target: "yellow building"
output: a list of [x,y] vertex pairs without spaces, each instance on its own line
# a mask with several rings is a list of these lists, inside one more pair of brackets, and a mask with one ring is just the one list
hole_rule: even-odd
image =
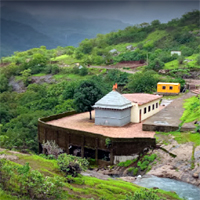
[[179,94],[180,92],[180,83],[172,83],[158,82],[157,85],[157,93],[162,94]]
[[131,122],[135,123],[139,123],[144,120],[159,112],[159,102],[162,97],[161,95],[157,95],[141,93],[135,93],[131,94],[123,94],[123,96],[127,99],[132,102],[131,115]]

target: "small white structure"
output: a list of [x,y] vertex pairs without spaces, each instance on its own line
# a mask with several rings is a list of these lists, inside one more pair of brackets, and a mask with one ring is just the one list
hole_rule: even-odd
[[181,51],[171,51],[171,56],[174,54],[176,54],[180,56],[181,56]]
[[139,123],[149,117],[159,112],[159,102],[162,97],[161,95],[157,95],[142,93],[134,93],[132,94],[123,94],[124,97],[132,102],[131,115],[131,122],[135,123]]

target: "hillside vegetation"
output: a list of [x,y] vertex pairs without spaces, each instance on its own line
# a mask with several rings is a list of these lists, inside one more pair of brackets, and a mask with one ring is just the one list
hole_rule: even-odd
[[[111,200],[118,199],[125,200],[137,199],[137,195],[141,197],[147,195],[151,199],[182,200],[175,193],[167,192],[159,189],[155,190],[143,189],[135,184],[123,181],[120,179],[114,179],[102,180],[92,177],[79,175],[75,177],[66,174],[60,171],[59,164],[56,159],[47,159],[40,156],[32,155],[26,155],[15,152],[3,151],[0,154],[16,158],[12,161],[0,160],[0,172],[2,186],[7,192],[1,189],[0,190],[0,198],[7,200],[14,200],[18,198],[23,199],[64,199],[62,200],[71,199],[86,199],[90,200],[99,199]],[[3,179],[7,182],[2,183]]]
[[[37,121],[39,117],[75,110],[84,111],[84,109],[80,110],[76,104],[75,98],[80,99],[77,95],[80,85],[84,82],[90,82],[101,91],[99,98],[107,93],[112,89],[112,85],[117,82],[119,86],[118,90],[123,93],[140,92],[152,93],[156,91],[156,85],[158,81],[179,82],[183,88],[185,82],[182,78],[189,76],[192,71],[198,70],[200,66],[198,53],[200,48],[199,41],[200,43],[199,30],[199,11],[193,11],[184,15],[179,19],[172,20],[166,24],[161,24],[159,20],[155,20],[150,24],[144,23],[104,35],[98,34],[96,38],[92,39],[84,39],[77,48],[70,46],[47,50],[44,45],[39,48],[35,48],[22,52],[15,52],[11,57],[5,57],[1,59],[0,77],[1,82],[0,89],[0,96],[1,134],[7,136],[7,138],[2,145],[7,148],[15,148],[23,150],[37,152]],[[109,64],[115,68],[113,64],[121,61],[141,61],[146,62],[146,66],[139,68],[138,72],[134,74],[130,74],[114,69],[96,69],[86,65],[104,65]],[[170,55],[170,50],[182,50],[182,56]],[[168,69],[167,73],[163,75],[157,72],[161,69]],[[116,49],[117,53],[109,53],[111,49]],[[133,50],[129,50],[125,47],[132,45]],[[198,71],[194,74],[198,75]]]
[[[0,89],[0,146],[9,149],[13,149],[25,152],[38,153],[37,124],[38,118],[51,115],[75,110],[79,112],[90,111],[93,104],[93,100],[98,100],[94,96],[100,98],[109,92],[112,88],[113,84],[118,83],[118,91],[122,93],[144,92],[148,93],[152,93],[156,91],[156,85],[158,81],[176,82],[180,82],[183,88],[185,82],[183,78],[194,76],[199,79],[200,58],[199,54],[200,44],[199,23],[199,11],[193,11],[184,15],[179,19],[175,19],[165,24],[161,24],[159,20],[155,20],[150,24],[144,23],[104,35],[98,34],[96,38],[83,40],[77,48],[70,46],[47,50],[45,46],[40,47],[21,52],[16,52],[11,56],[1,58],[0,78],[1,82]],[[129,183],[111,180],[105,181],[100,181],[94,178],[80,176],[75,178],[73,184],[64,182],[64,193],[71,199],[79,199],[79,195],[83,199],[95,198],[104,199],[125,199],[128,191],[134,193],[138,187]],[[27,156],[17,155],[18,159],[16,162],[23,165],[28,161],[32,169],[38,170],[43,174],[50,176],[60,176],[60,172],[57,171],[57,164],[55,160],[51,161],[43,159],[38,156]],[[199,120],[199,98],[188,100],[185,106],[186,110],[183,116],[183,123],[190,110],[194,108],[194,114],[189,115],[191,120]],[[146,64],[137,69],[135,74],[128,73],[115,69],[115,64],[120,63],[123,68],[123,62],[136,61]],[[0,197],[7,199],[16,199],[1,190],[0,191]],[[182,56],[170,55],[170,50],[181,50]],[[93,65],[109,65],[110,69],[93,67]],[[164,195],[167,199],[177,199],[177,197],[171,197]],[[26,169],[30,169],[26,165],[21,167]],[[157,196],[162,196],[163,194],[159,191]],[[15,164],[10,162],[7,167]],[[161,75],[161,70],[166,70]],[[82,99],[82,104],[79,104],[80,99]],[[126,48],[130,45],[130,50]],[[16,187],[17,192],[20,187]],[[8,151],[3,153],[10,154]],[[50,165],[54,167],[49,168]]]

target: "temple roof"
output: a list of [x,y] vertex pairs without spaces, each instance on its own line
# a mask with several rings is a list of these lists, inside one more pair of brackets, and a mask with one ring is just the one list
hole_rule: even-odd
[[122,95],[130,101],[134,103],[137,103],[138,105],[142,105],[161,98],[163,97],[161,95],[157,95],[142,93],[133,93],[131,94],[124,94]]
[[124,97],[119,93],[118,92],[113,90],[113,91],[110,92],[98,101],[97,101],[93,107],[94,108],[113,109],[120,110],[121,110],[132,107],[132,103],[128,99]]

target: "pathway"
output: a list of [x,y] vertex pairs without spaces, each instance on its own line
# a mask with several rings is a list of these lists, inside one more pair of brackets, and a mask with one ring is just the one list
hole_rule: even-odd
[[[185,99],[189,98],[196,95],[195,94],[190,92],[186,94],[177,99],[176,99],[166,107],[159,112],[148,119],[143,123],[143,130],[148,131],[160,131],[165,132],[174,131],[178,129],[181,122],[181,120],[180,119],[184,111],[183,104]],[[182,126],[182,130],[185,131],[196,128],[195,127],[192,121],[191,123],[186,123]]]

